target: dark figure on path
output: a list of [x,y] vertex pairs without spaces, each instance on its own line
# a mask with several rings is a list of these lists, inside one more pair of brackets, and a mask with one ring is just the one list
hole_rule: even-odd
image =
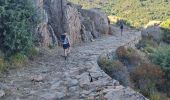
[[70,52],[70,40],[68,35],[65,31],[64,34],[61,35],[61,41],[64,51],[64,53],[65,61],[67,57]]
[[123,31],[123,22],[120,23],[120,25],[121,35],[122,37]]

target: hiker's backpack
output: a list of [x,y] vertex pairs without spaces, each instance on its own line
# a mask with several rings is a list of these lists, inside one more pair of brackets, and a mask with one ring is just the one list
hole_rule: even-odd
[[66,36],[67,35],[62,35],[61,34],[60,39],[61,44],[64,44]]
[[68,37],[65,35],[61,35],[61,43],[64,44],[68,44],[69,42]]

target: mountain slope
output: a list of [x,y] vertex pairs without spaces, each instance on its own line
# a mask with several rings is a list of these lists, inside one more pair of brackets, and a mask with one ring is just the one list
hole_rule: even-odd
[[[105,11],[108,15],[115,15],[120,17],[125,18],[131,21],[132,21],[135,26],[139,26],[143,25],[147,23],[151,20],[161,20],[159,21],[165,20],[169,18],[170,18],[170,0],[107,0],[107,3],[102,3],[104,4],[99,3],[99,0],[93,0],[93,2],[89,2],[86,0],[82,2],[83,1],[79,0],[79,2],[75,2],[75,0],[69,0],[71,1],[78,4],[83,5],[84,8],[90,8],[99,7]],[[89,3],[89,6],[88,7],[84,5],[88,5]],[[98,6],[93,6],[96,5]],[[91,7],[90,5],[91,3]]]

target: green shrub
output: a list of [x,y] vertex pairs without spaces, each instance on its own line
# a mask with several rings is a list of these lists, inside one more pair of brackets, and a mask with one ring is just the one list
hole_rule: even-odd
[[160,25],[161,28],[165,29],[169,29],[170,31],[170,19],[166,19],[168,20],[162,22]]
[[153,92],[155,93],[152,93],[149,97],[150,100],[170,100],[170,98],[168,98],[166,94],[158,92]]
[[157,87],[155,86],[162,84],[163,82],[163,77],[164,73],[163,72],[160,68],[160,67],[155,65],[151,63],[142,63],[141,65],[136,67],[135,70],[130,74],[132,75],[130,75],[133,82],[138,89],[140,89],[140,90],[144,95],[148,96],[156,91],[157,91]]
[[116,48],[116,55],[117,55],[119,59],[127,59],[128,57],[128,53],[125,47],[124,46],[120,46],[117,50]]
[[141,56],[137,53],[137,51],[132,48],[125,48],[124,46],[120,46],[116,51],[116,55],[117,55],[119,60],[124,64],[127,66],[136,66],[142,62]]
[[142,38],[142,41],[141,39],[137,45],[136,44],[137,49],[139,49],[143,52],[147,54],[153,53],[155,50],[155,49],[159,47],[159,43],[158,43],[151,38],[147,37],[149,38]]
[[112,63],[112,67],[110,68],[112,68],[111,72],[112,70],[111,77],[119,81],[122,85],[126,86],[130,86],[131,85],[130,82],[130,78],[129,73],[126,66],[125,66],[118,60],[114,60]]
[[112,72],[112,60],[110,60],[105,56],[101,56],[97,59],[99,60],[97,61],[99,66],[108,74],[110,75]]
[[4,59],[0,58],[0,72],[5,69],[5,63]]
[[167,47],[162,47],[158,48],[155,52],[150,55],[152,59],[152,62],[156,64],[161,66],[162,69],[166,70],[170,70],[170,46],[165,46]]
[[118,80],[121,84],[125,86],[129,86],[130,84],[130,80],[128,71],[126,67],[127,66],[125,66],[118,60],[111,60],[106,58],[108,57],[101,57],[98,59],[98,63],[101,68],[110,76],[114,79]]
[[148,46],[144,48],[143,51],[144,52],[147,54],[153,53],[155,50],[156,49],[150,46]]
[[170,87],[169,89],[170,85],[170,82],[169,84],[170,80],[170,46],[165,46],[167,47],[161,47],[152,54],[150,56],[152,60],[152,62],[160,66],[165,73],[165,76],[164,76],[166,79],[165,84],[160,87],[160,91],[161,90],[167,93],[169,97],[170,95]]
[[162,35],[162,40],[166,43],[170,44],[170,30],[165,29],[161,29],[163,30]]
[[165,40],[165,42],[170,44],[170,19],[167,19],[167,20],[161,23],[160,26],[162,28],[163,32],[162,33],[162,38],[164,42]]
[[151,99],[149,100],[161,100],[160,94],[158,93],[152,93],[149,98]]
[[18,52],[23,52],[23,53],[27,52],[30,47],[32,47],[33,43],[32,35],[35,27],[37,25],[38,21],[36,18],[37,18],[35,15],[35,10],[30,0],[7,0],[3,1],[1,0],[0,3],[0,47],[3,51],[5,54],[9,55],[14,54]]
[[38,55],[38,52],[36,48],[34,47],[33,47],[29,49],[27,53],[27,56],[28,58],[33,60],[35,57],[36,56]]
[[21,53],[15,53],[17,54],[13,54],[13,55],[9,57],[9,60],[12,66],[10,67],[15,67],[13,68],[18,67],[22,67],[28,60],[27,56]]
[[51,44],[48,45],[49,49],[53,49],[55,47]]

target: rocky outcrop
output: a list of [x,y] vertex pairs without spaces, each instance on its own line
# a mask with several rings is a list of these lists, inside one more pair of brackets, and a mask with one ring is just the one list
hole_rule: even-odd
[[35,35],[37,42],[36,40],[37,45],[43,46],[46,47],[50,45],[56,45],[57,43],[57,39],[56,35],[55,35],[53,30],[51,26],[46,23],[42,23],[38,25],[37,29],[37,33],[35,34],[36,36]]
[[80,31],[82,27],[81,26],[81,22],[79,17],[80,17],[78,10],[71,4],[68,3],[65,9],[64,14],[65,15],[64,22],[64,27],[65,29],[69,34],[71,38],[72,44],[79,43],[80,43],[81,39],[81,36]]
[[108,19],[105,13],[102,12],[98,9],[93,9],[89,10],[81,10],[81,13],[84,18],[91,20],[94,24],[96,31],[100,33],[101,34],[108,34],[109,30],[109,26]]
[[74,44],[82,42],[80,41],[85,41],[85,42],[94,40],[92,39],[95,38],[96,38],[102,35],[103,34],[108,34],[109,30],[109,25],[107,17],[105,14],[97,9],[85,10],[82,9],[81,6],[73,4],[64,0],[33,0],[35,5],[37,8],[37,12],[41,17],[42,15],[42,22],[38,26],[37,30],[37,34],[35,34],[35,36],[37,40],[37,42],[43,46],[46,46],[50,44],[54,44],[58,43],[59,38],[62,33],[66,32],[70,35],[71,43]]
[[149,22],[144,28],[141,32],[142,35],[145,39],[146,37],[149,38],[147,37],[151,38],[156,41],[159,42],[161,41],[161,34],[162,32],[160,26],[159,28],[160,21],[155,21],[157,22],[153,21],[151,22]]
[[37,26],[36,33],[34,35],[35,41],[37,45],[46,47],[50,45],[56,45],[57,43],[57,38],[55,34],[54,35],[54,31],[53,29],[49,23],[49,18],[47,12],[44,8],[44,0],[33,0],[35,8],[36,8],[37,12],[37,16],[40,17],[41,21],[41,23]]

